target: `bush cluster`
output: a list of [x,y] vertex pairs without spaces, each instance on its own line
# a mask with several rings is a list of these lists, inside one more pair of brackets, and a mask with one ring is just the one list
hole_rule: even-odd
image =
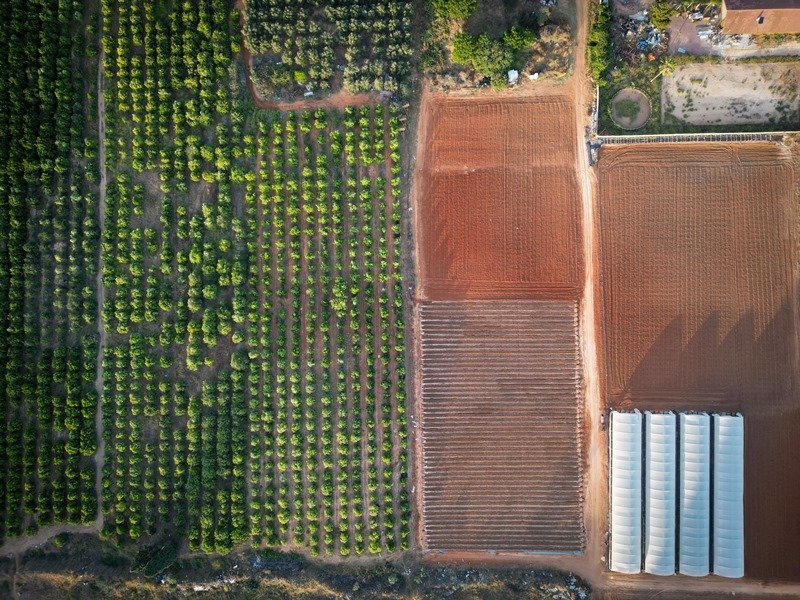
[[599,86],[606,85],[606,74],[611,64],[612,57],[611,38],[609,29],[612,15],[610,3],[596,5],[592,26],[590,31],[587,49],[592,76]]
[[[280,96],[299,86],[307,86],[314,91],[330,91],[335,81],[337,55],[344,55],[343,85],[350,92],[386,91],[402,95],[408,94],[407,78],[410,72],[412,17],[412,2],[408,0],[358,0],[346,3],[326,3],[322,11],[316,3],[305,0],[249,0],[245,5],[245,26],[246,42],[254,54],[263,54],[269,66],[259,71],[260,91],[271,96]],[[291,73],[291,79],[286,79],[285,72]]]

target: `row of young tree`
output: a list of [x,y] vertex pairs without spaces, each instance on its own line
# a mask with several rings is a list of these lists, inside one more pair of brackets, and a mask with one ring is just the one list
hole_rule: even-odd
[[346,554],[397,550],[408,543],[408,510],[404,405],[402,291],[399,275],[399,176],[387,181],[386,174],[399,175],[398,117],[381,105],[347,110],[345,114],[307,111],[262,123],[259,139],[261,170],[256,194],[245,196],[251,247],[258,251],[249,272],[251,294],[248,321],[251,325],[251,357],[267,359],[251,373],[251,486],[260,485],[264,493],[251,504],[250,535],[273,544],[295,543],[308,546],[315,552]]
[[[103,5],[103,31],[109,128],[106,132],[109,174],[102,249],[105,297],[101,321],[113,344],[103,364],[104,384],[103,412],[106,453],[102,485],[107,534],[124,540],[158,532],[192,534],[199,500],[192,468],[202,456],[195,445],[193,405],[210,397],[208,388],[229,366],[228,352],[243,339],[240,312],[233,312],[234,286],[241,286],[246,257],[238,240],[241,227],[234,213],[234,188],[251,176],[254,147],[245,142],[243,117],[231,78],[230,8],[226,2],[214,0],[192,3],[107,0]],[[214,501],[230,487],[230,480],[221,480],[214,490]],[[219,541],[204,546],[207,551],[226,549],[220,527]]]
[[[96,514],[96,374],[101,354],[103,446],[101,497],[107,535],[133,540],[167,530],[188,535],[191,548],[220,552],[249,537],[256,543],[303,543],[318,551],[344,554],[393,550],[408,545],[407,446],[405,420],[402,291],[399,265],[399,116],[382,105],[347,112],[245,115],[231,58],[236,15],[223,0],[192,3],[103,0],[100,15],[84,14],[81,0],[2,1],[0,75],[9,85],[0,90],[0,296],[0,388],[5,420],[0,436],[0,538],[54,522],[92,522]],[[97,98],[92,74],[99,24],[103,63],[107,184],[100,207],[94,118]],[[329,16],[351,38],[365,40],[364,7],[340,3]],[[375,9],[388,20],[409,18],[405,4],[383,2]],[[383,21],[373,28],[372,59],[388,31]],[[99,251],[101,290],[95,287]],[[398,38],[398,61],[406,49]]]
[[51,0],[34,3],[6,0],[0,6],[0,79],[5,83],[0,90],[0,248],[0,390],[4,424],[0,432],[0,539],[56,522],[92,522],[96,515],[94,454],[96,449],[94,418],[97,400],[94,384],[97,344],[94,325],[96,312],[94,279],[97,256],[96,183],[96,144],[91,138],[93,88],[84,82],[81,74],[93,71],[95,48],[90,41],[95,32],[94,17],[79,0]]

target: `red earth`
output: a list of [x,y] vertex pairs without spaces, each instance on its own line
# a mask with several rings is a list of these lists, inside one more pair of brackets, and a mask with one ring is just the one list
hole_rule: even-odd
[[576,166],[575,124],[573,102],[562,95],[513,99],[462,99],[427,97],[423,100],[419,133],[420,160],[415,177],[416,230],[418,237],[420,286],[417,293],[421,299],[517,298],[574,299],[580,295],[583,272],[580,219],[581,205]]
[[602,318],[604,328],[605,392],[612,408],[741,412],[745,419],[745,561],[747,578],[800,580],[800,460],[800,398],[798,391],[797,262],[795,174],[792,154],[787,147],[768,143],[738,144],[668,144],[603,147],[599,167],[599,222]]

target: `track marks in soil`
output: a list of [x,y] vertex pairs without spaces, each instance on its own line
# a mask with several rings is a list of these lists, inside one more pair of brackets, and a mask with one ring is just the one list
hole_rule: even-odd
[[573,299],[579,297],[583,282],[583,265],[580,218],[581,204],[576,165],[576,125],[574,104],[566,96],[494,100],[427,98],[423,101],[420,146],[424,151],[417,173],[417,227],[419,243],[421,285],[417,295],[426,300],[498,298]]
[[599,212],[603,311],[605,327],[606,388],[610,405],[631,409],[741,411],[745,418],[745,565],[748,578],[796,580],[800,571],[800,524],[796,512],[800,502],[800,438],[790,433],[800,422],[800,383],[797,370],[796,292],[797,236],[796,176],[787,147],[768,143],[676,144],[642,145],[603,149],[599,166]]
[[582,421],[582,372],[578,336],[578,307],[576,302],[551,301],[495,301],[487,302],[434,302],[420,305],[422,345],[422,479],[424,510],[424,546],[434,550],[472,550],[580,552],[584,546],[581,443]]

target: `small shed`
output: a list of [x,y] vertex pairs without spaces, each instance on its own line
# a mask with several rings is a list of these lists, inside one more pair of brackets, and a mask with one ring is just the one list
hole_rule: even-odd
[[721,25],[723,34],[791,34],[800,33],[800,0],[723,0]]

